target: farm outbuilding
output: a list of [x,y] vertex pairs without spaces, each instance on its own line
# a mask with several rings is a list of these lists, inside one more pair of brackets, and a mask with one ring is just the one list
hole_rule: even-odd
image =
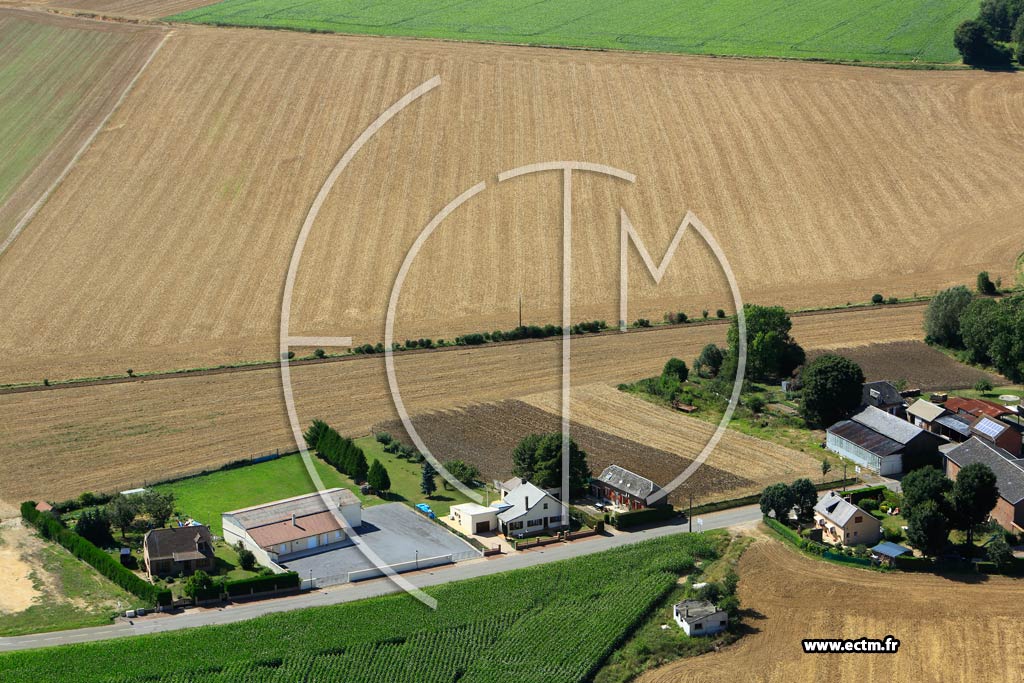
[[905,420],[877,408],[869,406],[847,420],[842,420],[827,429],[826,444],[828,449],[871,470],[884,476],[895,475],[938,457],[938,446],[942,441],[941,437],[924,430]]
[[684,631],[688,636],[706,636],[715,634],[725,630],[728,625],[728,616],[726,612],[720,609],[714,604],[705,600],[685,600],[674,605],[673,610],[673,616],[675,621]]

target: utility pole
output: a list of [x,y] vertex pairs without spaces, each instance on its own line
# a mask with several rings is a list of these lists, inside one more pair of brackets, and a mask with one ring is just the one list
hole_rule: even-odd
[[691,534],[693,530],[692,505],[692,494],[690,494],[689,498],[688,517],[689,531]]

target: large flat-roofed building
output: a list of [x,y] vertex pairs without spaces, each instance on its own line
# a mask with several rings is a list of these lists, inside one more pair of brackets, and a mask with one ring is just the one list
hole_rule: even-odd
[[275,563],[302,555],[310,554],[346,543],[348,536],[343,526],[325,503],[321,496],[328,496],[337,506],[348,526],[356,528],[362,525],[361,503],[353,493],[344,488],[336,488],[320,493],[312,493],[223,513],[222,520],[225,541],[233,545],[239,542],[252,551],[263,564]]
[[874,407],[868,406],[847,420],[842,420],[827,429],[826,446],[830,450],[884,476],[898,474],[905,470],[938,461],[938,446],[943,440],[938,436],[922,429],[905,420]]

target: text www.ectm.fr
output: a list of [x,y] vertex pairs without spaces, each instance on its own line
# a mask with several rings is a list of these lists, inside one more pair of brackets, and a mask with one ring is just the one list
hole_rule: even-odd
[[884,639],[859,638],[853,639],[806,639],[802,640],[803,649],[805,653],[897,653],[901,641],[888,634]]

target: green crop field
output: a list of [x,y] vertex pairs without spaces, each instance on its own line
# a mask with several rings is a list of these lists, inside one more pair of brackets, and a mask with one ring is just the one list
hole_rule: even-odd
[[[223,470],[153,487],[158,491],[174,493],[176,501],[175,506],[181,513],[209,526],[215,535],[222,534],[221,513],[316,491],[299,455],[289,455],[274,460],[233,469]],[[363,502],[364,506],[383,501],[375,497],[363,497],[353,483],[330,466],[314,456],[313,462],[325,485],[330,488],[343,487],[352,490]]]
[[729,543],[724,531],[703,534],[675,535],[584,557],[449,584],[427,590],[439,601],[433,611],[405,593],[336,606],[281,613],[241,623],[0,656],[0,679],[8,683],[48,681],[181,682],[345,681],[393,683],[547,681],[554,683],[585,680],[666,594],[676,586],[679,575],[691,571],[695,559],[717,557]]
[[175,21],[358,34],[386,35],[626,50],[878,62],[915,61],[945,63],[959,60],[951,41],[956,24],[977,14],[977,0],[892,0],[868,3],[845,0],[675,0],[492,0],[367,2],[350,0],[226,0],[169,17]]

